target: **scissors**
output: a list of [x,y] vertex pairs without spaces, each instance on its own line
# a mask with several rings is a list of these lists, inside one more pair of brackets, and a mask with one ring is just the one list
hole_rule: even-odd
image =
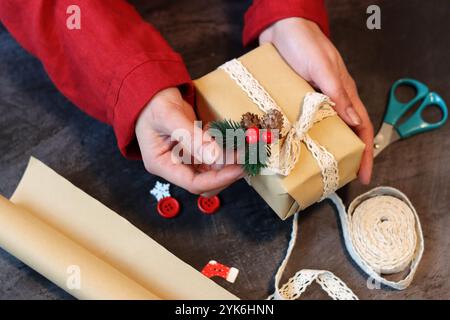
[[[410,137],[414,135],[436,129],[444,125],[448,117],[448,109],[443,99],[436,92],[430,92],[426,85],[414,79],[405,78],[397,80],[391,88],[387,110],[381,127],[374,139],[374,156],[376,156],[389,145],[396,141]],[[416,89],[416,96],[404,104],[396,99],[395,92],[399,86],[408,86]],[[429,123],[423,119],[422,114],[426,107],[436,106],[442,111],[442,117],[440,121],[433,123]],[[399,119],[420,100],[423,100],[417,110],[407,119],[403,123],[398,124]]]

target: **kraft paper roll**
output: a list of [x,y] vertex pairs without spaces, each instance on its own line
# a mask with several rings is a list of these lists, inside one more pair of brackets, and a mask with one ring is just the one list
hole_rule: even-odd
[[[91,253],[76,243],[20,207],[16,206],[11,202],[0,196],[0,223],[1,227],[0,238],[1,246],[6,250],[53,282],[79,299],[93,299],[97,298],[108,299],[159,299],[156,296],[134,281],[128,278],[115,268],[96,257]],[[72,266],[79,268],[80,288],[72,288],[70,277],[75,275]]]
[[[81,299],[239,299],[179,259],[119,215],[71,184],[65,179],[36,159],[31,158],[24,175],[11,200],[0,197],[0,246],[75,297]],[[80,269],[80,288],[70,288],[71,265]]]

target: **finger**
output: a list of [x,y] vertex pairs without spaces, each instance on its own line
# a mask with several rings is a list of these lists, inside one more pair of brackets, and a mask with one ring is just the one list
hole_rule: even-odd
[[181,187],[192,193],[197,194],[208,192],[213,190],[225,188],[242,177],[242,167],[237,165],[230,165],[218,170],[212,170],[204,172],[196,172],[193,166],[172,162],[169,154],[165,154],[152,165],[150,165],[152,174],[153,173],[160,176],[168,181]]
[[[203,164],[195,166],[194,166],[196,171],[199,172],[206,172],[212,170],[219,170],[225,167],[227,162],[224,161],[222,164],[205,165]],[[215,189],[202,193],[201,196],[209,198],[215,196],[228,187],[228,184],[227,186],[216,189]],[[231,154],[231,157],[235,158],[234,151],[230,150],[226,152],[228,153],[233,152],[233,154]],[[245,175],[244,171],[240,178],[243,178]],[[236,163],[235,159],[233,163],[232,161],[232,165]]]
[[230,149],[225,149],[223,150],[222,151],[222,158],[218,161],[212,165],[211,164],[210,169],[216,170],[220,170],[221,169],[227,165],[238,164],[242,164],[238,161],[239,157],[238,155],[239,151],[238,150]]
[[359,171],[358,176],[361,183],[365,184],[369,184],[371,179],[372,172],[373,166],[373,130],[369,130],[368,128],[364,128],[356,132],[365,143],[365,148],[361,162]]
[[195,163],[201,163],[212,164],[218,161],[222,155],[222,150],[214,140],[208,134],[195,124],[194,120],[185,113],[181,111],[175,110],[173,114],[171,114],[170,119],[165,126],[166,133],[171,136],[171,140],[179,142],[184,151],[193,156],[196,161]]
[[330,97],[332,101],[336,104],[334,108],[341,118],[349,125],[354,127],[361,125],[361,120],[353,105],[351,100],[346,91],[344,85],[337,68],[330,63],[324,70],[319,70],[313,78],[314,81],[324,94]]
[[373,163],[373,141],[374,137],[373,126],[368,115],[367,110],[364,105],[360,98],[354,81],[348,73],[349,72],[345,72],[344,79],[345,86],[346,90],[362,121],[360,125],[354,128],[355,131],[360,138],[365,144],[365,148],[361,162],[359,173],[359,178],[362,184],[366,184],[370,183],[372,173]]
[[225,189],[227,188],[225,187],[226,188],[221,188],[212,190],[207,192],[202,193],[201,196],[203,197],[210,198],[215,196]]
[[359,178],[362,184],[369,184],[371,179],[372,172],[373,166],[373,149],[374,133],[373,126],[361,101],[357,93],[355,99],[355,104],[360,105],[362,109],[357,108],[362,111],[362,125],[355,128],[355,131],[360,138],[365,144],[365,148],[362,159],[359,172]]
[[[224,187],[223,187],[209,191],[202,193],[201,196],[209,198],[215,196],[228,187],[228,186]],[[237,180],[238,180],[245,177],[246,176],[245,172],[242,172],[242,173]]]

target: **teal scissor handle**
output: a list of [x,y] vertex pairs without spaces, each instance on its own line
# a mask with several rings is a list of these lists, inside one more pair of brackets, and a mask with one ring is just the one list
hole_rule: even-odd
[[[441,127],[447,121],[448,115],[448,110],[446,105],[443,99],[435,92],[430,92],[432,93],[427,94],[424,100],[417,110],[413,114],[413,115],[400,125],[396,129],[399,134],[401,138],[406,138],[416,134],[432,130]],[[422,116],[423,111],[430,106],[435,106],[439,107],[442,113],[442,119],[439,121],[434,123],[430,123],[424,120]]]
[[[429,91],[428,87],[424,84],[414,79],[404,78],[396,81],[393,85],[390,91],[390,95],[387,109],[384,121],[385,122],[393,126],[397,123],[399,119],[403,116],[405,112],[426,96]],[[409,86],[415,88],[416,92],[416,96],[411,100],[409,102],[405,103],[398,101],[395,95],[396,89],[400,86],[404,85]]]

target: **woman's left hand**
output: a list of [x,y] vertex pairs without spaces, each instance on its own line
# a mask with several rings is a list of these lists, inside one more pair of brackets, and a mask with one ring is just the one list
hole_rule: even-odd
[[279,21],[262,32],[259,38],[260,44],[270,42],[275,46],[283,57],[300,76],[327,95],[336,103],[335,110],[339,115],[358,135],[366,145],[359,172],[359,180],[366,185],[370,182],[373,162],[373,127],[368,115],[367,111],[358,94],[356,85],[349,73],[339,53],[332,43],[322,32],[316,23],[302,18],[288,18]]

